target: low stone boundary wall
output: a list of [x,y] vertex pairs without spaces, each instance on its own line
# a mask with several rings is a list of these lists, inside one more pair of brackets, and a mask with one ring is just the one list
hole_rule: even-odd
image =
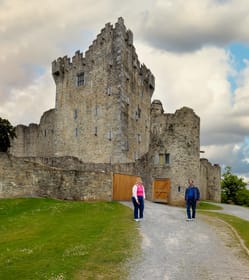
[[46,197],[72,200],[104,200],[108,201],[112,200],[112,172],[107,170],[100,169],[97,171],[91,171],[67,169],[49,166],[38,161],[32,161],[32,159],[19,158],[11,156],[5,153],[0,153],[0,198],[29,197]]

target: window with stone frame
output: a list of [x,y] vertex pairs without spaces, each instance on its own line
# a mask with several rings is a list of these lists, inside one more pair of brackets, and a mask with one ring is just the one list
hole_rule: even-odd
[[78,87],[81,86],[83,86],[85,83],[85,76],[84,72],[79,73],[77,74],[77,78],[76,83]]
[[168,153],[162,153],[160,154],[159,155],[159,164],[161,165],[170,164],[170,154]]

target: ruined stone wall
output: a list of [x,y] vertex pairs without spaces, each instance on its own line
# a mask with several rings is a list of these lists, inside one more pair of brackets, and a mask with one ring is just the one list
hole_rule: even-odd
[[40,125],[34,124],[30,124],[29,126],[19,125],[16,128],[16,132],[17,138],[14,138],[11,143],[10,154],[20,157],[29,156],[27,157],[42,156],[52,156],[54,153],[54,134],[55,114],[55,110],[51,109],[43,114],[40,121]]
[[[175,182],[176,178],[174,178],[169,166],[161,166],[151,170],[148,157],[146,156],[142,159],[133,163],[119,164],[103,164],[85,163],[74,157],[17,157],[9,156],[5,153],[0,153],[0,198],[29,197],[46,197],[62,199],[87,200],[112,200],[112,181],[114,173],[118,173],[132,175],[141,177],[144,183],[147,199],[152,200],[152,186],[154,178],[170,178],[171,182]],[[220,202],[220,168],[216,165],[213,166],[206,160],[202,158],[201,163],[200,185],[199,186],[202,200],[206,199]],[[171,185],[171,195],[169,204],[174,205],[184,205],[184,192],[188,182],[184,183],[181,187],[180,193],[177,185]],[[179,168],[179,178],[182,172]]]
[[[171,182],[171,189],[170,198],[171,204],[178,204],[183,201],[185,190],[188,184],[188,179],[191,178],[198,184],[200,179],[200,162],[199,158],[200,144],[199,136],[200,132],[200,122],[199,118],[192,109],[185,107],[178,110],[173,114],[165,114],[161,102],[155,99],[152,104],[151,142],[150,151],[151,173],[153,178],[169,178]],[[166,157],[168,157],[168,162],[166,162]]]
[[5,153],[0,153],[0,198],[29,197],[46,197],[63,199],[88,200],[112,200],[112,174],[107,171],[88,171],[57,168],[42,164],[37,161],[33,161],[32,158],[26,159],[9,156]]
[[200,186],[199,184],[201,195],[201,199],[204,200],[209,200],[217,202],[221,202],[221,170],[220,166],[216,164],[212,165],[207,159],[202,158],[200,161]]

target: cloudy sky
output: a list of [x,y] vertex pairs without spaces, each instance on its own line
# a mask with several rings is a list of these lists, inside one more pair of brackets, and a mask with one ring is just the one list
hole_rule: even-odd
[[43,112],[55,106],[55,86],[51,74],[51,64],[53,60],[66,55],[72,57],[77,49],[84,53],[107,22],[114,24],[121,15],[124,19],[126,27],[134,32],[134,43],[140,62],[146,64],[156,78],[156,87],[153,99],[161,99],[165,112],[172,113],[184,106],[192,108],[201,119],[201,149],[206,153],[200,154],[212,163],[219,163],[221,167],[232,166],[232,172],[249,181],[249,0],[243,0],[108,0],[60,0],[56,1],[46,0],[0,0],[0,117],[6,118],[14,125],[21,124],[38,123]]

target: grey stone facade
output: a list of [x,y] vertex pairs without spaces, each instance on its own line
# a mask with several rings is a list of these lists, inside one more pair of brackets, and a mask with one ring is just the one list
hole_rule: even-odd
[[[170,203],[181,205],[188,178],[192,178],[201,187],[203,200],[209,198],[216,201],[220,201],[220,166],[213,167],[208,161],[200,161],[200,119],[191,108],[184,107],[171,114],[165,113],[160,100],[151,101],[155,86],[155,80],[153,75],[147,67],[139,62],[133,42],[133,35],[131,31],[126,29],[122,18],[113,26],[109,23],[103,28],[84,55],[78,50],[72,59],[67,57],[59,58],[52,63],[52,73],[56,86],[56,101],[55,108],[44,113],[39,124],[31,124],[27,127],[22,125],[16,127],[17,138],[13,142],[10,152],[14,157],[32,158],[32,162],[36,162],[35,158],[39,159],[46,158],[46,165],[50,168],[55,168],[56,157],[62,159],[66,157],[77,158],[80,162],[74,170],[82,170],[82,166],[89,172],[97,172],[97,164],[105,165],[111,174],[117,171],[141,176],[146,184],[147,197],[152,198],[152,186],[154,178],[169,178],[171,182]],[[70,170],[67,163],[62,170]],[[95,197],[103,198],[103,194]],[[108,189],[107,194],[112,190]]]

